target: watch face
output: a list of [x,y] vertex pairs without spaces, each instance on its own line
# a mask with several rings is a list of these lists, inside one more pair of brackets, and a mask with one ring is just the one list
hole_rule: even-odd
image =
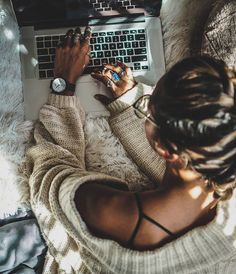
[[55,78],[52,83],[52,89],[56,92],[61,92],[65,90],[66,88],[66,83],[64,79],[62,78]]

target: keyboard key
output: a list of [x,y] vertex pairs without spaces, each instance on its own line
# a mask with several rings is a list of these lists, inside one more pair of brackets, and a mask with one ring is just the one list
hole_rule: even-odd
[[108,36],[109,37],[105,37],[105,42],[108,43],[112,42],[112,37]]
[[139,43],[140,47],[146,47],[146,41],[140,41]]
[[47,70],[47,78],[53,78],[54,77],[54,73],[53,70]]
[[128,34],[129,32],[129,30],[125,30],[121,32],[124,34]]
[[140,70],[141,70],[141,69],[140,65],[139,67],[138,66],[134,67],[134,69],[135,71]]
[[140,49],[136,49],[134,50],[136,55],[144,54],[148,53],[147,52],[146,48],[138,48]]
[[56,49],[54,48],[50,48],[49,50],[49,54],[55,54],[56,53]]
[[116,49],[116,44],[112,43],[109,45],[110,50],[111,49]]
[[136,62],[147,61],[147,56],[145,55],[139,55],[137,56],[132,56],[132,62]]
[[36,37],[36,41],[43,41],[43,37]]
[[97,52],[97,58],[103,58],[104,57],[104,53],[102,51],[98,51],[100,52]]
[[134,67],[138,67],[136,66],[140,67],[142,65],[139,63],[134,63]]
[[94,46],[94,48],[97,52],[99,50],[100,51],[101,50],[101,46],[97,44]]
[[97,41],[95,37],[94,39],[93,36],[90,40],[90,44],[96,44]]
[[119,36],[113,36],[112,39],[113,42],[119,42]]
[[124,1],[123,4],[125,6],[129,6],[130,2],[128,1]]
[[104,58],[101,60],[102,64],[108,64],[108,59],[106,58]]
[[122,34],[121,31],[115,31],[115,35],[121,35]]
[[91,52],[90,55],[91,58],[95,58],[96,54],[95,52]]
[[53,47],[57,47],[58,43],[58,41],[52,41],[52,45]]
[[137,30],[130,30],[130,33],[134,34],[137,33]]
[[39,69],[53,69],[54,67],[54,63],[43,63],[39,64]]
[[148,70],[150,68],[147,66],[142,66],[143,71],[144,70]]
[[101,32],[100,31],[99,36],[106,36],[106,32]]
[[50,56],[39,56],[38,59],[39,63],[46,62],[50,62],[51,60],[50,61]]
[[98,37],[97,39],[97,43],[104,43],[104,38],[102,37]]
[[125,56],[126,54],[126,50],[119,50],[119,55],[121,56]]
[[133,42],[132,43],[132,47],[134,48],[138,48],[139,46],[139,42],[135,42],[137,41]]
[[45,36],[44,39],[46,41],[51,40],[51,36]]
[[125,48],[131,48],[131,43],[129,42],[125,42],[124,44]]
[[134,39],[134,35],[128,35],[128,41],[133,41]]
[[133,49],[127,49],[127,55],[133,55],[134,53]]
[[55,40],[59,40],[59,36],[57,35],[55,35],[51,37],[53,38],[51,39]]
[[109,58],[109,62],[110,64],[114,64],[116,62],[115,58]]
[[105,53],[105,57],[111,57],[111,51],[105,51],[104,55]]
[[98,35],[98,33],[92,33],[92,37],[97,37]]
[[94,61],[94,65],[97,66],[101,65],[100,59],[95,59]]
[[38,55],[48,55],[48,49],[38,49],[37,51]]
[[55,55],[51,55],[51,61],[54,62],[55,60]]
[[39,71],[39,78],[46,78],[46,72],[44,71]]
[[100,3],[97,3],[93,5],[95,9],[97,9],[101,7]]
[[123,62],[123,58],[121,57],[116,57],[117,62],[118,61]]
[[120,41],[124,42],[127,41],[127,37],[125,36],[120,36]]
[[123,49],[124,45],[123,43],[117,43],[117,48],[119,49]]
[[139,28],[138,33],[145,33],[145,30],[144,29],[140,29]]
[[46,41],[45,43],[45,47],[48,48],[52,47],[52,45],[51,41]]
[[131,62],[131,58],[127,56],[125,57],[124,58],[124,62],[126,63],[130,63]]
[[112,51],[112,56],[115,57],[113,56],[118,56],[119,55],[117,50],[113,50],[115,51]]
[[115,34],[114,33],[112,30],[111,32],[107,32],[107,35],[111,36]]
[[99,8],[95,10],[99,11],[97,12],[103,11],[103,8]]
[[135,36],[135,40],[145,40],[145,34],[136,34]]
[[108,50],[108,44],[103,44],[102,46],[102,50]]
[[37,48],[44,48],[44,43],[42,42],[37,42]]

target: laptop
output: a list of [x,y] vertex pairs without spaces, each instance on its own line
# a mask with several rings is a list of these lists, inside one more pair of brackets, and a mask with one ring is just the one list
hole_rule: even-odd
[[90,75],[94,68],[101,68],[103,63],[113,63],[117,60],[124,62],[132,69],[134,76],[137,80],[149,84],[154,85],[165,72],[165,66],[161,25],[159,16],[161,4],[161,0],[151,1],[133,0],[17,0],[12,0],[12,4],[18,23],[20,27],[21,37],[19,48],[21,54],[23,90],[24,94],[25,118],[32,120],[37,119],[41,107],[47,100],[48,95],[50,91],[50,82],[53,77],[53,71],[56,45],[65,34],[68,29],[80,26],[82,31],[88,26],[92,28],[91,49],[91,61],[81,77],[78,80],[76,84],[76,95],[79,96],[86,113],[104,114],[108,112],[103,105],[93,97],[96,94],[103,94],[111,97],[110,91],[100,82],[93,79]]

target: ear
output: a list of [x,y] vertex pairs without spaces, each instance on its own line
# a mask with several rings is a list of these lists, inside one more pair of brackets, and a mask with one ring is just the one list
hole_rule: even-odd
[[[157,153],[167,161],[172,162],[174,162],[178,160],[179,159],[179,155],[175,153],[171,153],[167,148],[164,148],[160,146],[159,142],[155,141],[154,142],[154,148]],[[177,150],[177,147],[173,144],[175,147],[172,148],[175,150]],[[172,143],[171,144],[172,146]]]

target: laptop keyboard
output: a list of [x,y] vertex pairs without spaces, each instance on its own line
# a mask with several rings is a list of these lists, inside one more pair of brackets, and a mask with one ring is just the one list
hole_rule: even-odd
[[101,11],[120,10],[127,10],[140,7],[141,6],[137,5],[137,1],[131,0],[113,0],[108,1],[102,0],[89,0],[90,3],[96,11],[100,12]]
[[[134,71],[144,71],[149,70],[149,64],[147,56],[147,51],[146,34],[145,29],[127,29],[129,30],[105,31],[93,32],[90,42],[91,46],[91,59],[87,68],[85,69],[84,74],[91,73],[95,69],[100,69],[104,63],[114,63],[118,60],[125,63],[127,65]],[[52,35],[50,36],[36,36],[36,41],[38,58],[39,76],[40,79],[52,78],[54,65],[56,47],[58,43],[65,35]]]

